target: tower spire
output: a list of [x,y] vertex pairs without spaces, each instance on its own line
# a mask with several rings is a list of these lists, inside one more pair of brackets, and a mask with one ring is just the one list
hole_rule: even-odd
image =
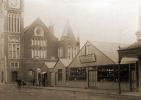
[[67,18],[66,24],[62,35],[61,38],[61,40],[67,39],[76,40],[72,30],[72,28],[70,24],[70,22]]

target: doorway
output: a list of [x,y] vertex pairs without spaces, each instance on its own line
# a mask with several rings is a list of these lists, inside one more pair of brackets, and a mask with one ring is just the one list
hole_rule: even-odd
[[97,70],[88,70],[88,87],[92,88],[96,88],[97,86]]
[[17,71],[13,71],[12,74],[12,82],[15,82],[18,78],[18,72]]

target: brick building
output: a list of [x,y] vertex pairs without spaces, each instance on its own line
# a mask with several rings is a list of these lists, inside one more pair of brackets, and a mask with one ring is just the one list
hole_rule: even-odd
[[[59,40],[54,34],[54,30],[52,25],[48,27],[38,18],[30,25],[24,28],[24,14],[23,16],[24,8],[24,0],[0,0],[0,47],[1,45],[0,52],[0,78],[1,82],[13,82],[19,78],[22,78],[26,80],[28,79],[27,73],[33,74],[32,72],[32,71],[36,73],[37,70],[43,71],[46,68],[42,67],[48,63],[53,63],[53,64],[60,58],[67,58],[72,59],[77,53],[79,51],[80,45],[79,39],[76,39],[71,28],[69,23],[67,22],[62,36]],[[32,75],[35,77],[34,78],[38,76],[39,75]],[[44,69],[39,69],[42,68]]]

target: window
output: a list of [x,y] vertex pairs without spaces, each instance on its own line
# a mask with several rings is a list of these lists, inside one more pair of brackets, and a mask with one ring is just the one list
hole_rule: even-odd
[[46,49],[41,49],[43,48],[37,49],[39,48],[35,49],[31,49],[32,57],[33,58],[37,58],[35,57],[42,58],[46,58],[47,54],[47,53]]
[[62,47],[58,49],[58,55],[61,59],[63,56],[63,51],[64,51]]
[[42,27],[38,26],[36,27],[35,27],[34,31],[34,35],[37,36],[44,36],[44,31]]
[[72,68],[71,67],[70,72],[69,80],[86,80],[86,75],[87,77],[86,72],[86,68]]
[[113,66],[101,66],[103,67],[98,67],[98,76],[97,74],[98,78],[98,81],[114,81],[114,70]]
[[62,81],[62,69],[58,69],[58,81]]
[[13,51],[12,48],[13,50],[12,44],[9,44],[8,47],[8,58],[12,58],[12,54],[13,56],[12,51]]
[[20,57],[20,44],[18,43],[9,43],[8,46],[8,58],[11,59],[19,59]]
[[[104,66],[98,67],[98,76],[97,74],[98,77],[98,81],[113,81],[117,82],[118,80],[118,65],[114,65],[116,66]],[[122,66],[121,64],[120,78],[121,82],[129,82],[129,64],[123,64]],[[135,69],[133,65],[131,68],[131,71],[134,71]]]
[[70,60],[71,56],[71,49],[72,48],[68,47],[68,57]]
[[15,69],[19,69],[19,62],[11,62],[10,64],[10,68]]
[[14,32],[19,33],[21,31],[20,26],[21,28],[21,23],[20,19],[21,21],[20,14],[9,13],[8,16],[8,32],[12,32],[16,33]]
[[92,49],[91,45],[87,44],[89,45],[86,45],[86,55],[88,55],[92,54]]
[[72,47],[68,47],[67,54],[68,58],[71,59],[75,57],[75,49]]

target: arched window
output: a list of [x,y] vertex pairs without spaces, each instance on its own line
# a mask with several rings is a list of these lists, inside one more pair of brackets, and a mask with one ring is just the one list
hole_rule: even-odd
[[35,27],[34,31],[34,35],[37,36],[44,36],[44,31],[42,27],[38,26],[36,27]]

